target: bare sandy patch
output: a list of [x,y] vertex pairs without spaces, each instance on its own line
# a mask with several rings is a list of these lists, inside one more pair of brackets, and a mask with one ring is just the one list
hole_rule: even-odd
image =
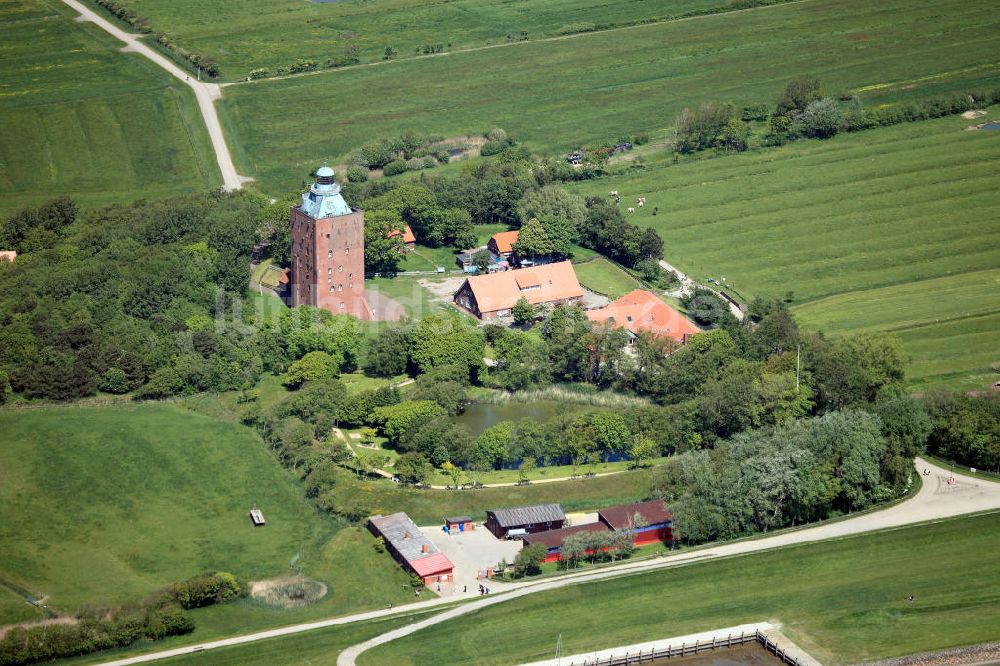
[[293,608],[308,605],[320,600],[327,594],[328,588],[326,584],[300,576],[294,577],[256,581],[250,582],[250,597],[267,605],[282,608]]
[[455,293],[461,286],[466,278],[464,277],[453,277],[440,280],[436,280],[424,279],[418,280],[418,284],[430,293],[434,300],[447,301],[451,301]]

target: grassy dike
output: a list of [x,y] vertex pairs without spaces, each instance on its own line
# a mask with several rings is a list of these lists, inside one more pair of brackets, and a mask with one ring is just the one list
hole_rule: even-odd
[[364,665],[437,663],[511,664],[551,657],[560,633],[564,655],[765,619],[780,622],[791,638],[825,664],[842,664],[996,640],[1000,623],[1000,513],[995,512],[691,565],[539,593],[437,625],[364,654],[359,662]]

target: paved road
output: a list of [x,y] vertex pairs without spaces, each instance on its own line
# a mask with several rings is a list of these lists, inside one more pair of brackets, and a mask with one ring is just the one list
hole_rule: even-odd
[[[353,666],[358,655],[370,648],[413,633],[429,626],[493,605],[527,595],[568,585],[677,566],[694,562],[761,551],[787,545],[813,542],[982,511],[1000,509],[1000,484],[957,474],[954,486],[947,483],[950,474],[947,470],[918,458],[916,464],[918,470],[929,469],[932,475],[923,477],[924,485],[916,496],[890,508],[831,523],[780,533],[770,536],[719,545],[652,560],[629,562],[595,571],[567,575],[539,582],[522,582],[510,584],[508,592],[482,597],[426,619],[386,633],[345,650],[338,658],[338,666]],[[452,599],[442,597],[423,602],[287,627],[108,662],[105,666],[125,666],[222,647],[243,644],[327,627],[433,608],[451,603]]]
[[121,29],[86,6],[76,0],[63,0],[64,3],[80,14],[78,21],[87,21],[92,22],[109,34],[127,45],[121,50],[128,52],[135,52],[147,58],[193,90],[211,140],[223,181],[224,190],[240,190],[244,181],[252,180],[238,175],[226,142],[213,101],[221,98],[221,90],[219,85],[197,81],[170,60],[143,42],[140,36]]

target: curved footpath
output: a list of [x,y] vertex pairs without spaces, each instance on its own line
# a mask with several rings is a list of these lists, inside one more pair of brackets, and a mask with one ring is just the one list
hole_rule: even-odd
[[[1000,509],[1000,484],[959,474],[952,475],[948,470],[918,458],[915,462],[918,470],[930,469],[931,475],[923,477],[923,487],[913,498],[889,508],[830,523],[784,532],[769,536],[718,545],[646,561],[627,562],[594,571],[565,575],[539,582],[524,581],[510,584],[507,591],[482,597],[409,625],[401,627],[344,650],[338,657],[338,666],[352,666],[360,654],[373,647],[416,632],[429,626],[526,595],[575,584],[682,565],[694,562],[761,551],[788,545],[807,543],[984,511]],[[454,603],[454,598],[442,597],[423,602],[291,626],[108,662],[104,666],[124,666],[185,654],[247,643],[360,621],[419,611]],[[949,476],[954,476],[956,483],[948,484]]]
[[209,134],[223,180],[223,188],[228,191],[241,189],[243,182],[253,180],[238,175],[226,142],[214,103],[214,101],[221,98],[221,90],[218,85],[192,80],[188,74],[169,59],[143,42],[140,35],[133,34],[119,28],[77,0],[62,0],[66,4],[81,15],[75,20],[92,22],[115,38],[126,44],[122,51],[139,53],[191,88],[194,92],[202,116]]

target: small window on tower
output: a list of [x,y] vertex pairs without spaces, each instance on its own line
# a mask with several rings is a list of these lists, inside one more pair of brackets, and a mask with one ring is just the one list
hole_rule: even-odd
[[338,293],[343,291],[343,284],[339,284],[337,288]]
[[343,265],[340,265],[338,269],[338,272],[343,272]]
[[333,253],[331,248],[331,250],[328,250],[328,258],[332,258]]
[[331,274],[332,274],[332,267],[328,267],[328,275]]
[[334,292],[335,290],[333,285],[331,283],[330,288],[330,292]]
[[340,302],[339,307],[341,310],[345,309],[345,305],[344,302]]
[[330,234],[328,234],[330,233],[326,234],[326,238],[328,239],[330,238]]
[[349,252],[350,248],[349,247],[345,247],[345,255],[350,253]]

